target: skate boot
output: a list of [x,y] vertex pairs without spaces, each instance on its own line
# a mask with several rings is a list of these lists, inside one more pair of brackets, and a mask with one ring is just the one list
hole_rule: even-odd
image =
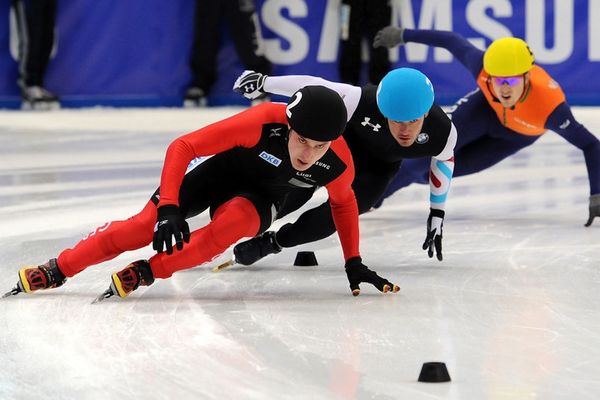
[[55,257],[44,264],[37,266],[29,266],[20,269],[18,273],[19,279],[15,288],[14,288],[3,296],[4,297],[17,294],[22,292],[29,293],[40,290],[54,288],[58,287],[65,283],[66,278],[58,267]]
[[281,252],[282,248],[277,242],[276,237],[276,233],[272,231],[268,231],[251,239],[240,243],[235,246],[233,251],[236,263],[244,265],[250,265],[254,263],[267,255]]
[[207,107],[207,98],[206,94],[204,90],[195,86],[191,86],[186,92],[184,99],[184,108]]
[[40,86],[28,86],[23,88],[21,92],[22,98],[22,108],[29,110],[44,110],[59,109],[60,107],[59,98],[48,90]]
[[112,279],[110,287],[93,302],[96,303],[114,295],[124,298],[140,286],[150,286],[154,281],[153,273],[147,260],[139,260],[130,264],[122,270],[112,274]]

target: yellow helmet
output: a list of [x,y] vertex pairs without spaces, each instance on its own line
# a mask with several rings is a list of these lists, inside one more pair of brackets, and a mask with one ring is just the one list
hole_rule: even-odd
[[484,54],[483,65],[485,72],[492,76],[501,76],[499,77],[522,75],[531,69],[534,63],[535,58],[526,42],[521,39],[513,37],[506,37],[494,41],[487,49]]

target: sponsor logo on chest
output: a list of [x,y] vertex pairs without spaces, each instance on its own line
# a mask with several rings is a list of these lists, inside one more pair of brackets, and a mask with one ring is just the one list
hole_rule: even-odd
[[[312,178],[312,174],[311,173],[296,171],[296,176],[305,180],[306,181],[313,183],[316,183],[316,180]],[[294,179],[293,177],[292,179]]]
[[430,138],[431,137],[427,134],[429,133],[422,132],[420,132],[416,139],[416,143],[419,144],[424,144],[428,142]]
[[312,175],[313,174],[302,172],[297,171],[296,174],[298,176],[310,181],[314,181],[311,179]]
[[259,155],[260,158],[269,163],[277,167],[281,164],[282,160],[273,155],[266,152],[267,151],[262,151]]
[[530,129],[536,129],[541,128],[524,120],[518,117],[514,117],[514,121],[520,124],[521,125],[526,127]]
[[316,166],[321,167],[327,170],[329,170],[330,169],[330,165],[327,164],[320,161],[316,161],[315,164]]

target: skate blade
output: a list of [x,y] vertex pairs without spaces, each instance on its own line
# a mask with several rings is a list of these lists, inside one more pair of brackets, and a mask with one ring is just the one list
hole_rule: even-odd
[[16,295],[22,292],[22,290],[17,286],[10,291],[4,294],[1,298],[5,298],[7,297]]
[[91,304],[95,304],[105,300],[106,299],[113,296],[115,293],[111,290],[113,289],[109,288],[97,297],[91,302]]
[[207,107],[207,100],[205,99],[194,100],[190,99],[186,99],[183,103],[183,107],[186,108],[203,108]]
[[217,266],[212,269],[212,272],[218,272],[222,270],[231,266],[235,265],[236,263],[234,259],[231,259]]
[[21,105],[21,110],[34,111],[46,111],[59,110],[61,107],[60,102],[56,101],[23,101]]

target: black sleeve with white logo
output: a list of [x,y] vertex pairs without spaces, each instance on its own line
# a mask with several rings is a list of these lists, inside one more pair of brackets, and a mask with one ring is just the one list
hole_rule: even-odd
[[406,158],[432,157],[438,155],[445,147],[451,131],[451,122],[449,118],[439,106],[435,105],[431,108],[424,122],[423,127],[414,144],[408,147],[400,146],[390,132],[387,120],[378,109],[376,98],[376,86],[368,85],[362,88],[362,96],[357,108],[347,126],[344,136],[351,150],[357,164],[362,164],[356,159],[365,158],[383,163],[396,163]]

